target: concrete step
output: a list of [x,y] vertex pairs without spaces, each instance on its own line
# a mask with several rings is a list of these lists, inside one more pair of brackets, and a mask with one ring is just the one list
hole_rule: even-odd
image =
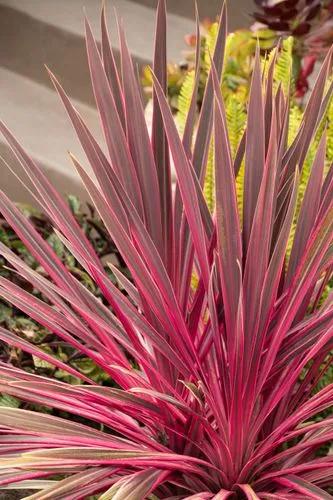
[[[45,62],[58,75],[70,95],[89,104],[93,104],[93,100],[86,57],[83,21],[84,9],[96,35],[99,40],[99,31],[101,0],[59,0],[55,1],[35,0],[0,0],[0,65],[35,81],[51,87],[51,84],[44,68]],[[155,16],[155,9],[127,0],[113,0],[107,3],[110,33],[115,50],[116,58],[119,58],[116,19],[113,8],[124,22],[129,48],[136,62],[141,66],[152,63]],[[181,53],[185,48],[184,35],[193,31],[194,27],[193,20],[172,13],[168,17],[168,57],[171,62],[181,60]]]
[[[230,0],[227,2],[228,16],[228,23],[230,31],[248,26],[252,22],[250,16],[253,12],[255,7],[254,0]],[[193,18],[194,6],[194,0],[166,0],[168,13],[173,14],[187,18]],[[206,18],[215,19],[216,15],[220,12],[222,4],[222,0],[197,0],[199,14],[201,19]],[[147,7],[156,8],[157,0],[133,0]]]
[[[82,153],[62,106],[54,91],[44,67],[45,62],[59,78],[65,89],[76,102],[98,139],[102,140],[91,88],[85,50],[83,20],[84,9],[98,40],[101,0],[0,0],[0,116],[13,131],[35,160],[40,162],[62,193],[69,192],[87,197],[65,152],[69,149],[82,158]],[[111,37],[117,57],[118,45],[116,24],[113,7],[124,22],[129,47],[136,62],[141,66],[151,62],[153,46],[156,0],[106,0]],[[194,31],[194,0],[167,0],[168,16],[168,59],[175,62],[182,59],[182,52],[185,48],[184,35]],[[29,195],[19,187],[18,183],[6,169],[2,168],[1,187],[16,201],[30,201]],[[251,10],[252,0],[237,0],[237,7],[230,9],[231,29],[243,24],[245,12]],[[197,0],[201,17],[214,17],[220,10],[221,0]],[[0,153],[6,158],[10,157],[8,149],[0,137]]]
[[[85,117],[95,136],[103,143],[99,121],[94,103],[90,84],[84,43],[83,14],[84,7],[95,33],[99,33],[100,0],[57,0],[57,2],[40,0],[0,0],[0,116],[35,160],[41,164],[50,178],[62,193],[70,192],[86,198],[86,194],[73,168],[66,152],[71,149],[79,158],[84,160],[84,156],[61,103],[50,82],[43,66],[45,62],[56,73],[66,90],[76,101],[77,106]],[[155,11],[149,7],[124,0],[115,0],[112,4],[124,22],[127,34],[129,47],[136,61],[139,65],[151,63],[155,18]],[[193,21],[172,14],[169,18],[169,57],[178,60],[184,47],[184,34],[193,29]],[[16,201],[31,202],[31,198],[9,171],[2,166],[1,187]],[[13,165],[19,168],[4,141],[0,137],[0,154]],[[115,18],[109,7],[110,30],[115,48],[118,47]]]
[[[93,103],[91,87],[89,81],[84,41],[83,12],[85,11],[94,29],[97,38],[99,38],[99,29],[101,0],[0,0],[0,65],[6,68],[47,86],[52,86],[44,69],[44,63],[48,64],[56,74],[60,75],[64,86],[73,97],[89,104]],[[118,43],[116,21],[113,8],[124,21],[129,47],[137,63],[141,66],[151,63],[154,33],[156,0],[113,0],[107,2],[110,32],[115,49],[116,58],[118,55]],[[182,52],[185,48],[184,34],[194,32],[194,0],[167,0],[168,16],[168,60],[176,62],[182,59]],[[237,6],[229,7],[229,26],[231,30],[249,23],[248,13],[252,10],[252,0],[237,0]],[[198,5],[201,16],[215,18],[221,7],[221,0],[199,0]]]
[[[4,69],[0,67],[0,77],[1,85],[0,100],[1,118],[32,157],[43,167],[54,184],[62,193],[73,193],[87,199],[85,191],[66,152],[71,151],[82,161],[84,165],[88,165],[79,143],[62,104],[56,93],[46,87],[27,78]],[[26,202],[31,202],[31,197],[7,168],[0,159],[1,177],[0,187],[15,201]],[[103,140],[97,112],[92,108],[82,103],[74,101],[75,105],[85,119],[87,124],[103,148]],[[0,140],[0,153],[16,170],[20,167],[1,135]]]

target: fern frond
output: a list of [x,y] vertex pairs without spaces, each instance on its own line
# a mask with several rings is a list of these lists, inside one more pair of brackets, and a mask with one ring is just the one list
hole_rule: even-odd
[[[226,104],[226,116],[232,154],[234,156],[236,152],[243,132],[245,127],[246,117],[246,111],[243,102],[238,99],[236,95],[230,95]],[[212,140],[209,151],[206,170],[206,174],[204,186],[204,194],[208,207],[212,211],[215,204],[214,165],[214,145]],[[243,190],[243,185],[240,179],[243,170],[241,169],[237,185],[239,192]]]
[[226,116],[232,153],[234,158],[246,124],[246,111],[243,98],[238,96],[238,94],[231,95],[230,94],[228,98],[226,104]]
[[210,68],[211,64],[210,59],[212,56],[214,52],[216,41],[218,29],[218,23],[216,22],[210,26],[208,30],[205,38],[204,57],[204,68],[208,75]]
[[178,99],[178,104],[177,123],[179,131],[181,135],[183,134],[187,116],[189,111],[191,100],[195,82],[195,72],[196,71],[192,70],[185,76],[180,92]]
[[238,207],[241,220],[242,220],[243,216],[243,195],[244,187],[245,167],[245,162],[243,161],[239,170],[238,174],[236,178],[236,191]]
[[[287,258],[289,258],[294,238],[296,228],[301,206],[310,176],[313,163],[317,149],[325,127],[325,121],[323,120],[319,127],[315,136],[313,139],[307,155],[305,159],[304,164],[300,173],[300,179],[294,219],[289,237],[287,249]],[[291,140],[296,135],[297,129],[296,127],[299,127],[303,114],[302,110],[298,106],[293,106],[291,116],[294,121],[290,122],[289,133]]]
[[[320,141],[325,130],[327,131],[326,164],[325,169],[326,173],[333,160],[333,101],[332,97],[330,102],[313,139],[302,168],[300,178],[299,188],[294,220],[289,238],[287,256],[289,256],[291,250],[300,209],[310,175],[312,166]],[[297,133],[303,116],[303,111],[298,105],[294,104],[290,111],[289,133],[288,140],[290,145]]]
[[[281,49],[279,54],[277,58],[274,75],[274,80],[276,87],[281,83],[285,95],[293,94],[293,88],[294,84],[293,77],[293,44],[294,42],[293,37],[288,37],[287,39],[283,40]],[[269,63],[274,56],[274,51],[271,51],[269,58]]]
[[295,138],[300,126],[302,119],[303,115],[303,111],[302,110],[298,105],[294,104],[290,107],[289,120],[288,141],[288,143],[289,147]]
[[207,163],[205,180],[204,187],[204,196],[208,207],[211,212],[213,212],[215,205],[215,185],[214,178],[215,180],[214,167],[214,142],[212,138],[209,150]]

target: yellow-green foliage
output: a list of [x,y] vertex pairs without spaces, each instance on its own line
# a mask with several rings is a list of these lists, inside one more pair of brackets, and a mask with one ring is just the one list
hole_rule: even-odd
[[225,56],[225,61],[222,80],[222,92],[225,99],[231,95],[236,96],[240,102],[245,102],[248,96],[250,76],[251,76],[253,63],[253,57],[255,50],[256,40],[251,31],[245,30],[241,30],[230,34],[227,38]]
[[204,46],[204,69],[207,74],[209,73],[210,67],[210,56],[211,58],[214,52],[216,40],[218,29],[218,25],[217,23],[213,23],[209,28],[205,37]]
[[[221,87],[226,109],[226,117],[229,134],[231,150],[234,158],[246,124],[246,112],[255,45],[256,41],[245,32],[229,35],[227,39],[225,64],[223,69]],[[305,191],[308,183],[314,158],[321,138],[326,129],[327,133],[326,171],[333,161],[333,99],[332,99],[314,137],[300,174],[300,181],[295,215],[289,238],[287,252],[287,259],[290,254],[294,238],[296,225]],[[274,49],[262,60],[265,78],[269,68],[276,54],[276,62],[274,72],[274,93],[281,86],[284,95],[293,95],[294,90],[293,71],[293,39],[290,37],[283,42],[277,56]],[[192,71],[186,77],[180,93],[177,121],[182,133],[190,104],[194,82],[194,72]],[[206,176],[204,186],[204,194],[208,207],[212,211],[215,204],[214,195],[215,191],[214,180],[214,145],[212,140],[210,145],[206,169]],[[289,114],[288,145],[292,143],[296,136],[301,124],[304,112],[303,108],[297,101],[292,99]],[[213,24],[208,34],[204,51],[204,70],[206,79],[210,66],[210,59],[209,55],[213,54],[217,26]],[[241,218],[243,207],[244,173],[245,166],[243,161],[236,180],[236,187],[239,210]],[[333,374],[331,368],[320,381],[321,386],[331,382]],[[332,281],[326,286],[321,301],[325,298],[332,288]],[[192,277],[192,288],[197,288],[198,279],[195,273]]]
[[178,105],[177,122],[178,128],[181,134],[183,134],[187,116],[189,111],[195,80],[195,73],[192,69],[186,76],[182,85],[178,99]]
[[[304,195],[308,174],[308,170],[307,165],[305,165],[301,175],[299,186],[299,193],[295,212],[294,221],[290,232],[287,249],[287,254],[289,257],[295,233],[296,223],[299,212],[300,205]],[[296,136],[300,126],[302,120],[303,112],[301,108],[295,104],[290,107],[289,122],[288,145],[291,145]]]
[[[326,166],[327,168],[332,164],[333,160],[333,98],[331,97],[326,113],[319,128],[318,141],[319,142],[322,133],[326,128],[327,134],[327,138],[326,161]],[[326,89],[327,91],[329,87],[333,82],[333,77],[329,78],[327,84]]]
[[238,99],[238,97],[234,95],[230,95],[226,101],[226,116],[227,122],[230,141],[231,149],[233,157],[234,157],[238,148],[239,143],[245,128],[246,120],[246,109],[245,104]]
[[[221,82],[221,86],[226,108],[226,116],[233,158],[236,152],[246,124],[246,110],[255,48],[258,38],[261,45],[267,40],[266,44],[267,48],[271,42],[271,35],[263,33],[262,37],[247,30],[241,30],[227,36],[225,62]],[[327,166],[333,162],[333,98],[314,138],[303,166],[300,178],[299,192],[295,217],[295,224],[311,171],[312,164],[320,139],[325,128],[327,129]],[[274,74],[274,92],[281,85],[285,96],[294,90],[293,73],[293,38],[289,37],[283,41],[276,59]],[[194,72],[192,71],[186,76],[180,92],[177,120],[180,131],[183,131],[187,114],[189,109],[194,83]],[[214,162],[213,147],[211,143],[208,158],[204,191],[208,205],[212,210],[214,199]],[[288,142],[290,145],[296,135],[301,123],[304,109],[296,102],[292,100],[289,116],[289,125]],[[210,56],[214,51],[217,29],[216,22],[209,29],[205,39],[205,45],[203,49],[203,70],[206,75],[210,68]],[[242,206],[244,175],[244,166],[242,164],[236,182],[237,193],[240,211],[242,211]],[[266,78],[277,49],[273,49],[264,57],[262,63]],[[292,228],[288,246],[290,252],[294,235],[294,228]]]
[[327,150],[326,152],[327,162],[329,166],[333,161],[333,99],[331,99],[327,114]]
[[[331,99],[324,116],[313,139],[303,166],[300,177],[299,189],[294,221],[290,234],[288,245],[288,250],[287,255],[290,255],[293,240],[297,221],[299,214],[301,205],[307,185],[309,179],[314,158],[321,139],[326,129],[327,140],[326,157],[326,173],[333,160],[333,99]],[[295,104],[291,108],[290,114],[289,131],[289,144],[292,142],[299,128],[303,114],[303,110]]]
[[236,190],[238,206],[239,211],[241,219],[242,219],[243,213],[243,194],[244,182],[245,168],[245,164],[246,163],[242,162],[238,175],[236,179]]
[[215,194],[214,177],[215,179],[214,172],[214,143],[213,138],[210,145],[209,151],[206,170],[206,174],[204,188],[204,194],[208,207],[211,212],[214,210],[215,204]]
[[[281,84],[285,95],[289,95],[289,93],[293,93],[293,74],[292,70],[293,62],[293,37],[289,37],[283,41],[276,62],[274,76],[274,86],[275,92],[280,84]],[[268,59],[268,63],[265,67],[268,69],[270,64],[273,60],[275,53],[277,49],[273,49],[269,54]]]
[[[250,86],[250,82],[253,64],[253,57],[258,39],[266,48],[271,48],[272,36],[270,30],[264,30],[255,34],[248,30],[240,30],[227,36],[224,68],[223,69],[221,87],[226,107],[226,116],[230,139],[232,153],[234,157],[246,124],[246,105]],[[292,53],[293,41],[290,37],[283,42],[277,58],[274,77],[274,86],[275,92],[280,83],[285,93],[289,92],[292,86]],[[193,69],[185,78],[179,95],[178,104],[177,124],[181,133],[183,132],[193,90],[195,77]],[[209,28],[204,41],[202,71],[207,77],[210,67],[210,58],[214,52],[217,30],[217,23],[213,23]],[[214,177],[214,161],[211,144],[208,159],[204,191],[209,206],[213,207]],[[291,137],[295,134],[298,128],[301,115],[299,108],[292,109],[291,124]],[[244,166],[242,166],[237,179],[237,189],[240,211],[242,207],[242,196],[244,172]],[[275,50],[273,48],[265,59],[265,73],[274,57]]]
[[[245,127],[246,117],[246,110],[245,103],[248,92],[248,87],[250,68],[252,64],[251,55],[255,47],[255,42],[250,32],[245,30],[228,36],[226,46],[226,63],[224,67],[222,81],[222,88],[226,103],[226,115],[228,128],[230,136],[232,154],[235,155],[240,140]],[[193,70],[186,75],[183,83],[178,100],[177,124],[181,134],[183,133],[187,115],[189,110],[194,84],[195,75]],[[214,163],[213,146],[211,143],[209,152],[206,170],[206,177],[204,189],[205,196],[209,207],[212,211],[214,204]],[[215,22],[209,29],[205,39],[204,54],[204,71],[208,74],[210,67],[210,55],[213,55],[216,39],[217,25]],[[236,92],[231,91],[235,88]]]
[[[246,124],[246,108],[244,103],[235,95],[229,95],[226,101],[226,116],[232,154],[234,158]],[[243,195],[244,175],[244,162],[241,166],[239,173],[236,180],[236,189],[239,209],[242,214]]]
[[291,106],[289,114],[289,122],[288,141],[288,145],[291,145],[292,142],[295,138],[299,129],[301,122],[303,114],[303,113],[302,109],[295,103]]

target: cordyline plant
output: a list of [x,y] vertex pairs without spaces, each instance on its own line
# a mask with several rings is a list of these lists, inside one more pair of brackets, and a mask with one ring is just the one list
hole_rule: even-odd
[[[73,413],[73,420],[12,408],[0,407],[0,487],[37,489],[30,499],[81,499],[100,494],[100,499],[277,499],[332,498],[328,491],[333,479],[333,455],[318,455],[318,450],[333,439],[333,419],[324,415],[333,402],[333,383],[315,392],[319,378],[329,368],[333,343],[333,298],[320,299],[333,267],[333,168],[324,173],[325,132],[320,143],[300,210],[291,253],[286,260],[286,250],[297,198],[298,179],[306,154],[329,101],[333,88],[325,86],[332,58],[330,52],[321,69],[298,132],[289,148],[287,144],[289,100],[280,87],[276,94],[272,89],[273,62],[263,82],[258,51],[248,106],[247,126],[234,161],[231,154],[220,84],[226,32],[226,12],[222,9],[217,39],[196,133],[193,139],[199,70],[183,136],[179,136],[164,91],[166,83],[166,50],[165,1],[159,1],[154,62],[154,112],[151,139],[146,127],[140,90],[120,23],[121,73],[116,69],[103,14],[101,52],[86,22],[87,51],[93,87],[107,147],[105,155],[54,76],[52,80],[66,108],[93,171],[89,173],[75,158],[71,157],[105,225],[131,272],[132,282],[114,268],[126,296],[112,282],[64,201],[3,123],[0,128],[22,166],[29,188],[56,228],[57,234],[100,288],[107,303],[100,301],[69,272],[14,204],[2,193],[0,199],[0,211],[52,280],[46,280],[2,244],[1,253],[24,279],[43,294],[44,302],[4,278],[0,278],[1,296],[90,358],[116,382],[117,388],[98,386],[86,376],[2,328],[0,339],[36,355],[81,379],[85,383],[75,386],[43,377],[0,363],[0,391],[24,400]],[[211,216],[202,192],[209,147],[214,140],[216,209]],[[236,198],[235,175],[245,161],[243,210],[240,216]],[[175,188],[171,186],[170,152],[178,178]],[[199,278],[195,287],[192,283],[193,273]],[[85,417],[84,425],[75,417]]]
[[[110,377],[89,358],[76,351],[72,347],[18,309],[4,300],[0,300],[0,326],[7,328],[11,331],[20,334],[21,337],[30,339],[32,342],[70,364],[96,381],[111,383]],[[94,207],[89,204],[85,206],[75,195],[68,195],[67,200],[71,211],[101,260],[105,263],[104,267],[117,285],[117,280],[107,264],[110,260],[118,266],[122,273],[126,275],[127,270],[119,253],[108,234]],[[51,221],[45,215],[35,208],[28,205],[18,204],[21,210],[44,240],[48,242],[67,269],[96,296],[103,300],[103,296],[89,275],[66,247],[57,235]],[[51,375],[66,381],[73,380],[73,376],[49,363],[10,345],[2,345],[0,355],[1,361],[10,361],[16,366],[35,373]],[[30,267],[48,277],[37,261],[32,256],[5,219],[0,214],[0,241],[8,247]],[[0,256],[0,275],[17,284],[29,291],[39,298],[44,298],[42,294],[16,272],[4,258]],[[0,404],[5,401],[8,405],[19,406],[20,400],[6,395],[0,398]]]

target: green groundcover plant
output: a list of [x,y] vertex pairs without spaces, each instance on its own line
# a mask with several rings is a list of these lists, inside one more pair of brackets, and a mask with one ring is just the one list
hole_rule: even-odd
[[[0,326],[4,327],[37,345],[42,349],[69,363],[83,373],[87,374],[97,382],[111,383],[110,377],[102,370],[98,368],[92,360],[83,355],[66,342],[60,339],[48,329],[43,327],[26,314],[5,300],[0,300]],[[126,275],[127,270],[122,259],[94,207],[90,204],[81,203],[75,195],[68,195],[67,199],[70,209],[82,230],[95,249],[97,256],[102,260],[106,271],[118,286],[117,279],[108,266],[108,262],[113,262]],[[57,234],[49,218],[34,206],[18,204],[19,208],[32,224],[35,229],[51,246],[66,268],[85,286],[95,295],[103,300],[103,295],[89,275],[66,247]],[[4,344],[1,348],[1,361],[9,361],[17,367],[21,367],[30,372],[48,375],[67,381],[80,381],[66,372],[39,358],[13,346]],[[0,240],[31,268],[48,278],[48,276],[4,218],[0,216]],[[44,298],[42,294],[16,272],[5,258],[0,257],[0,275],[19,285],[39,298]],[[6,395],[0,398],[0,403],[17,406],[21,404],[19,400]]]
[[[151,138],[146,127],[140,90],[120,22],[119,27],[121,71],[116,68],[103,13],[101,52],[86,21],[86,41],[91,78],[107,148],[105,155],[55,77],[50,75],[75,129],[94,174],[89,173],[73,155],[72,160],[106,228],[128,268],[131,278],[112,268],[126,294],[122,293],[109,277],[95,251],[63,199],[3,123],[0,128],[23,168],[22,178],[52,223],[58,236],[102,292],[102,302],[65,267],[52,248],[3,192],[0,196],[0,211],[50,279],[35,271],[3,244],[0,252],[21,277],[42,294],[40,298],[2,276],[0,280],[1,296],[90,359],[115,381],[116,387],[103,387],[83,373],[2,327],[0,340],[32,354],[80,379],[84,383],[75,385],[36,375],[0,362],[0,391],[10,396],[73,414],[73,421],[18,408],[0,407],[0,488],[35,488],[29,499],[84,499],[97,494],[102,499],[311,499],[333,498],[328,491],[333,479],[333,454],[318,452],[333,439],[333,421],[328,411],[333,401],[333,383],[317,389],[319,379],[330,368],[333,343],[333,300],[322,293],[333,271],[333,168],[325,169],[326,132],[324,128],[297,218],[292,247],[288,255],[288,243],[297,205],[299,178],[309,149],[330,101],[333,85],[327,86],[332,54],[331,50],[325,59],[294,140],[288,145],[289,95],[273,85],[274,57],[264,79],[257,50],[244,134],[233,158],[220,86],[226,35],[226,13],[223,7],[212,62],[195,135],[197,90],[200,67],[196,66],[196,81],[183,135],[179,135],[166,96],[166,41],[165,2],[161,0],[158,6],[154,63],[154,112]],[[211,140],[215,156],[215,207],[211,213],[202,192]],[[238,204],[235,177],[245,163],[242,211]],[[176,187],[171,187],[170,154],[177,174]],[[76,421],[76,416],[85,417],[85,423]],[[195,287],[192,283],[193,273],[198,277]]]
[[[291,55],[293,62],[293,74],[295,85],[293,95],[298,101],[302,102],[310,87],[309,77],[313,72],[317,61],[322,61],[333,40],[333,0],[253,0],[256,11],[252,13],[253,20],[257,21],[248,29],[239,29],[230,34],[227,41],[227,48],[225,56],[224,73],[222,80],[223,93],[235,94],[238,99],[245,101],[247,95],[252,71],[257,40],[263,55],[277,46],[280,38],[287,39],[292,36],[293,42]],[[178,64],[169,63],[167,80],[168,96],[172,108],[175,112],[181,109],[182,92],[188,88],[187,82],[189,73],[193,71],[195,63],[196,34],[189,34],[184,37],[188,49],[184,52],[184,60]],[[200,27],[201,41],[202,69],[199,82],[198,95],[198,106],[200,109],[207,77],[207,49],[211,48],[217,31],[217,23],[213,20],[205,19]],[[142,83],[148,97],[151,98],[153,82],[149,66],[143,68],[142,77]]]

